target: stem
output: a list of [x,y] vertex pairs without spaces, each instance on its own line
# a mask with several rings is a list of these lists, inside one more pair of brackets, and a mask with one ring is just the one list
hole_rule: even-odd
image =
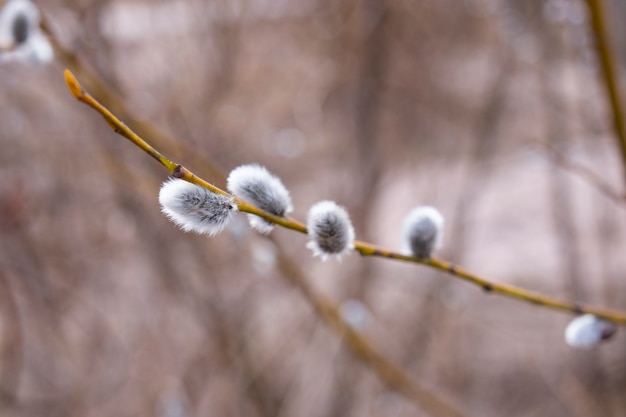
[[447,273],[482,288],[486,293],[498,293],[502,295],[531,303],[540,306],[551,309],[564,311],[575,314],[591,314],[621,324],[626,324],[626,312],[617,310],[606,309],[557,299],[538,292],[527,290],[513,285],[496,283],[465,270],[449,262],[433,258],[424,260],[386,250],[364,242],[355,242],[355,249],[365,256],[376,256],[408,262],[419,263]]
[[[598,317],[609,320],[622,325],[626,324],[626,312],[596,307],[558,299],[546,295],[507,284],[500,284],[481,277],[454,265],[446,261],[433,258],[429,259],[421,259],[391,251],[366,242],[354,241],[354,247],[361,255],[386,258],[401,261],[421,264],[447,273],[477,286],[490,293],[497,293],[507,297],[527,302],[550,309],[563,311],[575,314],[592,314]],[[65,70],[65,79],[72,94],[80,101],[88,105],[101,114],[115,132],[128,139],[164,166],[176,177],[206,188],[213,192],[228,196],[232,195],[197,176],[186,168],[166,158],[136,134],[107,109],[83,89],[74,76],[69,70]],[[286,228],[306,234],[307,230],[305,225],[293,219],[276,216],[262,210],[233,196],[240,211],[256,215]]]
[[166,158],[129,128],[114,115],[110,111],[91,96],[90,94],[86,93],[73,74],[69,70],[65,70],[64,73],[66,83],[71,92],[78,100],[83,102],[93,108],[100,113],[107,123],[114,131],[132,142],[141,149],[166,167],[171,173],[178,167],[175,163]]
[[626,126],[624,118],[624,109],[620,94],[618,75],[615,69],[615,61],[610,42],[608,26],[605,17],[606,15],[603,0],[587,0],[590,12],[590,24],[596,38],[596,43],[597,51],[600,61],[605,87],[607,91],[610,106],[613,118],[613,124],[621,152],[624,174],[626,176]]
[[190,165],[201,166],[204,173],[216,181],[225,181],[225,175],[217,165],[200,154],[197,149],[190,148],[180,141],[176,141],[149,122],[134,114],[132,110],[128,107],[122,97],[107,85],[101,78],[96,70],[86,63],[72,50],[62,45],[53,32],[45,15],[42,15],[41,27],[52,45],[57,59],[79,77],[93,95],[98,96],[100,101],[112,112],[124,115],[125,119],[133,126],[135,132],[140,136],[147,137],[164,152],[179,157],[185,156]]

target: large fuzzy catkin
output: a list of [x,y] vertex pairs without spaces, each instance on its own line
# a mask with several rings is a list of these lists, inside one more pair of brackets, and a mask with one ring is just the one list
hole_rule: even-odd
[[200,234],[215,235],[223,230],[230,219],[233,212],[238,210],[232,198],[214,193],[207,189],[180,179],[171,179],[163,183],[159,195],[162,212],[185,232],[194,232]]
[[307,223],[308,233],[311,240],[307,245],[313,252],[315,256],[321,256],[324,261],[331,255],[336,255],[340,258],[342,254],[353,248],[353,244],[355,236],[354,230],[347,212],[344,208],[331,201],[321,201],[312,206],[309,211]]
[[576,318],[570,322],[565,331],[565,339],[567,344],[572,347],[584,349],[588,349],[612,337],[617,330],[617,326],[612,322],[599,318],[591,314],[586,314]]
[[[256,164],[249,164],[240,166],[232,171],[227,180],[227,187],[230,192],[237,197],[267,212],[276,216],[283,217],[293,210],[290,194],[278,177],[268,171],[266,168]],[[251,227],[263,234],[268,234],[273,230],[274,224],[262,218],[255,215],[249,214],[248,217]]]
[[421,259],[427,259],[431,257],[433,251],[441,246],[443,230],[444,218],[437,209],[429,206],[419,206],[414,209],[405,217],[404,224],[404,230],[405,240],[412,255]]

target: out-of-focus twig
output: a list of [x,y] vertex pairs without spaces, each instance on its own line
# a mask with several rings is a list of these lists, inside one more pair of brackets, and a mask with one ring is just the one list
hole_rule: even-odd
[[18,305],[12,290],[9,278],[4,271],[0,268],[0,298],[2,301],[3,313],[7,318],[3,335],[4,343],[0,352],[3,361],[3,365],[0,374],[0,403],[10,403],[16,400],[19,383],[22,377],[24,357],[23,336],[23,322]]
[[602,72],[604,84],[607,91],[610,106],[612,114],[613,124],[621,152],[623,173],[626,177],[626,123],[624,113],[624,108],[620,93],[620,86],[618,77],[618,73],[615,68],[615,61],[610,41],[608,25],[605,18],[606,14],[603,0],[587,0],[590,13],[590,24],[596,39],[596,46]]
[[367,340],[342,319],[339,309],[333,301],[319,294],[310,286],[296,263],[279,251],[277,256],[278,266],[283,275],[287,279],[299,289],[319,316],[329,325],[342,336],[345,343],[356,356],[370,366],[376,373],[381,378],[391,387],[411,400],[430,415],[435,416],[462,416],[463,414],[433,393],[421,386],[403,370],[385,357]]
[[[488,293],[498,293],[508,297],[532,303],[545,308],[564,311],[579,315],[584,314],[591,314],[621,324],[626,324],[626,312],[618,310],[607,309],[554,298],[538,292],[527,290],[511,285],[493,282],[463,269],[449,262],[434,258],[422,259],[391,251],[367,242],[355,241],[353,246],[361,255],[379,257],[421,264],[440,270],[480,287]],[[256,215],[281,226],[305,234],[309,233],[305,225],[291,218],[275,216],[262,210],[255,206],[233,196],[216,186],[199,177],[186,168],[168,159],[139,136],[92,96],[86,92],[72,73],[66,69],[65,79],[69,89],[75,98],[91,107],[103,116],[105,120],[114,131],[132,142],[168,169],[173,176],[206,188],[213,192],[233,198],[240,211]]]
[[585,181],[603,195],[615,203],[626,208],[626,194],[617,190],[610,184],[596,173],[582,165],[569,159],[555,148],[547,143],[541,142],[537,142],[546,152],[550,159],[561,168],[577,176]]

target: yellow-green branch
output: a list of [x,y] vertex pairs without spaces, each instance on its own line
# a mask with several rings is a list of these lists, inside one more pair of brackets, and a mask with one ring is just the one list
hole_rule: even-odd
[[590,23],[596,39],[596,46],[605,85],[612,114],[613,124],[622,158],[622,168],[626,176],[626,123],[624,117],[624,108],[620,93],[620,88],[618,78],[618,74],[615,68],[615,61],[611,46],[608,27],[605,16],[606,16],[603,0],[587,0],[590,12]]
[[[388,250],[366,242],[354,241],[355,250],[364,256],[379,257],[420,264],[442,271],[478,286],[488,293],[497,293],[507,297],[524,301],[550,309],[559,310],[575,314],[592,314],[619,324],[626,324],[626,311],[601,308],[558,299],[538,292],[523,289],[512,285],[496,283],[469,272],[446,261],[433,258],[429,259],[420,259]],[[184,167],[168,159],[142,139],[88,93],[84,90],[70,71],[66,69],[65,74],[66,82],[71,93],[79,100],[88,105],[101,114],[114,131],[132,142],[168,169],[175,177],[180,178],[220,194],[231,196],[227,192],[200,178]],[[242,200],[235,198],[236,203],[240,211],[256,215],[286,228],[306,234],[307,230],[305,225],[293,219],[280,217],[268,213]]]
[[165,134],[151,123],[134,114],[132,110],[126,104],[122,97],[107,85],[99,74],[87,63],[83,60],[72,50],[62,45],[52,30],[45,15],[43,15],[41,25],[44,32],[52,45],[55,52],[55,57],[81,79],[82,83],[87,86],[90,92],[99,98],[106,106],[109,111],[124,115],[128,122],[133,125],[134,132],[140,136],[147,137],[163,151],[167,152],[171,155],[184,155],[191,165],[202,166],[203,171],[210,177],[225,180],[225,176],[220,168],[197,152],[178,141]]

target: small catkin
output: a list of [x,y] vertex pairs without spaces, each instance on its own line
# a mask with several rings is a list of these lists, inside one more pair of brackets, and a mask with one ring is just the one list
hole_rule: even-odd
[[170,179],[162,185],[159,196],[162,212],[185,232],[193,232],[212,236],[221,232],[228,223],[233,212],[238,210],[232,198],[214,193],[207,189],[180,179]]
[[312,206],[309,211],[307,225],[309,237],[312,239],[306,246],[313,251],[314,256],[321,256],[324,261],[331,255],[335,255],[340,259],[342,255],[354,247],[353,243],[355,238],[355,233],[348,214],[344,208],[331,201],[321,201]]
[[412,255],[421,259],[427,259],[431,257],[433,251],[441,246],[442,241],[444,218],[437,209],[429,206],[418,206],[407,215],[404,221],[404,228],[405,240],[409,248]]
[[37,30],[40,20],[40,14],[36,5],[29,0],[8,0],[0,10],[0,37],[4,43],[21,44],[27,41],[31,31]]
[[18,14],[15,18],[12,23],[12,27],[11,28],[12,34],[15,44],[19,45],[27,41],[29,34],[29,23],[26,16],[22,14]]
[[565,331],[565,340],[568,345],[575,348],[588,349],[599,344],[602,341],[610,339],[617,331],[617,326],[613,322],[599,318],[591,314],[586,314],[576,318],[570,322]]
[[40,27],[40,14],[36,5],[31,0],[8,0],[0,10],[0,45],[9,49],[0,53],[0,64],[6,62],[41,63],[46,63],[52,61],[54,54],[52,47]]
[[[230,192],[237,197],[271,214],[282,217],[289,213],[293,210],[290,194],[278,177],[268,171],[266,168],[256,164],[249,164],[240,166],[231,172],[227,180],[227,187]],[[252,228],[263,234],[268,234],[273,230],[274,224],[256,215],[248,214],[249,222]]]

